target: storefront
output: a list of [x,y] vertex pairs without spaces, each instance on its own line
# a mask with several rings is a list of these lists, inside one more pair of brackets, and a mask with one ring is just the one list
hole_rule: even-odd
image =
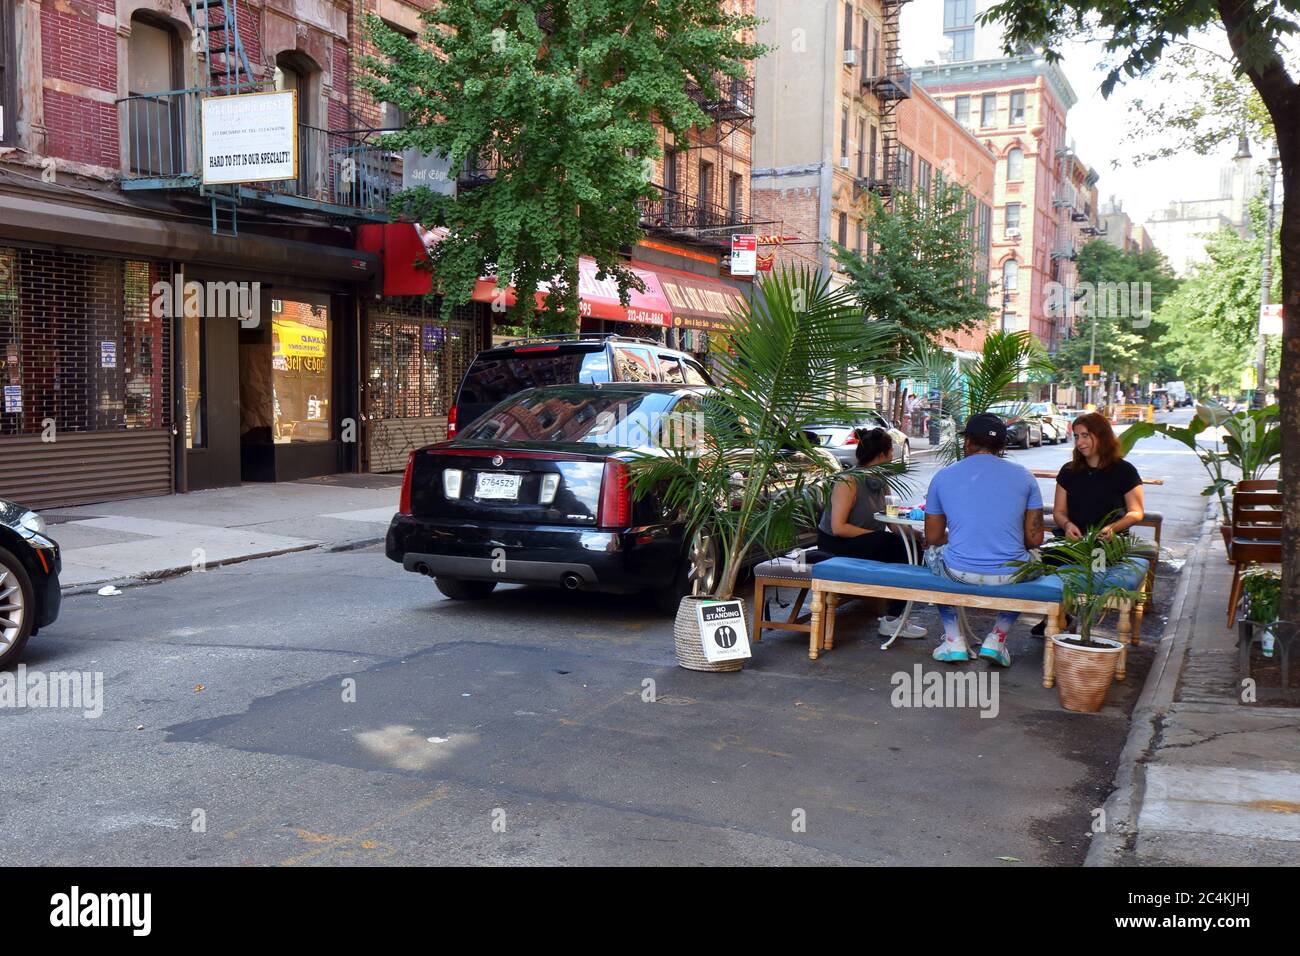
[[334,473],[356,468],[356,449],[345,431],[358,414],[358,293],[378,276],[378,260],[349,248],[248,233],[216,236],[204,226],[16,195],[0,196],[0,350],[4,401],[0,408],[0,495],[43,508]]

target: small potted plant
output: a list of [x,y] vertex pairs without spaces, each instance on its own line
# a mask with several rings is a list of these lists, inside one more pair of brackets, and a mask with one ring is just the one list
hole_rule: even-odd
[[1077,540],[1065,539],[1052,545],[1050,562],[1038,559],[1018,563],[1017,581],[1049,575],[1059,576],[1063,586],[1063,601],[1066,611],[1076,618],[1077,633],[1063,633],[1053,636],[1056,683],[1061,704],[1066,710],[1090,713],[1100,710],[1116,672],[1116,665],[1126,649],[1121,642],[1092,634],[1112,604],[1141,601],[1145,594],[1126,585],[1131,581],[1141,582],[1146,570],[1132,560],[1138,557],[1154,560],[1146,543],[1125,534],[1103,536],[1104,523],[1100,523]]
[[1242,591],[1248,599],[1248,610],[1246,619],[1254,624],[1260,632],[1261,649],[1264,657],[1271,658],[1274,651],[1275,637],[1273,629],[1278,622],[1281,599],[1281,577],[1278,572],[1259,566],[1253,566],[1242,575]]

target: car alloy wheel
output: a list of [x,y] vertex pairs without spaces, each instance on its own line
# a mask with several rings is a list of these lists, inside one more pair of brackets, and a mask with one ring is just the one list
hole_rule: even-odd
[[[699,529],[694,534],[687,552],[686,594],[711,594],[716,586],[719,571],[716,546],[712,534],[704,529]],[[694,586],[699,581],[698,591]]]
[[23,633],[29,609],[26,602],[22,584],[15,571],[0,560],[0,657],[4,656]]

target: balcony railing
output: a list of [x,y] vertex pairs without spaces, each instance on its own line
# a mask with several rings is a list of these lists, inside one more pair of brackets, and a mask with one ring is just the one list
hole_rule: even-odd
[[[288,181],[241,184],[238,188],[246,197],[351,218],[386,220],[389,197],[401,187],[401,155],[378,147],[353,131],[331,131],[299,123],[298,134],[297,177]],[[117,102],[126,128],[127,163],[122,179],[123,189],[190,189],[201,185],[201,91],[194,89],[127,96]]]
[[670,191],[656,184],[657,196],[638,201],[642,226],[648,230],[690,238],[702,243],[729,247],[732,230],[749,225],[750,219],[744,213],[730,210],[723,206],[698,200],[681,193]]
[[700,85],[693,82],[687,84],[687,94],[694,100],[716,121],[745,121],[754,119],[754,85],[751,78],[734,78],[723,75],[715,77],[714,81],[720,92],[720,97],[716,98],[706,92]]

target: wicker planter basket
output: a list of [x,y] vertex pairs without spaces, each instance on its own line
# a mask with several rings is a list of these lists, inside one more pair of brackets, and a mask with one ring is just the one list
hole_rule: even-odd
[[1052,637],[1055,647],[1055,679],[1061,705],[1066,710],[1085,713],[1098,712],[1102,706],[1115,675],[1117,661],[1124,648],[1118,641],[1093,636],[1090,640],[1107,646],[1095,648],[1066,643],[1064,639],[1077,638],[1074,634],[1060,634]]
[[[739,672],[744,666],[744,659],[711,664],[704,655],[696,611],[700,602],[707,599],[688,596],[681,599],[675,620],[674,633],[677,663],[683,668],[697,671],[716,672]],[[752,634],[752,612],[748,602],[741,602],[747,631]]]

